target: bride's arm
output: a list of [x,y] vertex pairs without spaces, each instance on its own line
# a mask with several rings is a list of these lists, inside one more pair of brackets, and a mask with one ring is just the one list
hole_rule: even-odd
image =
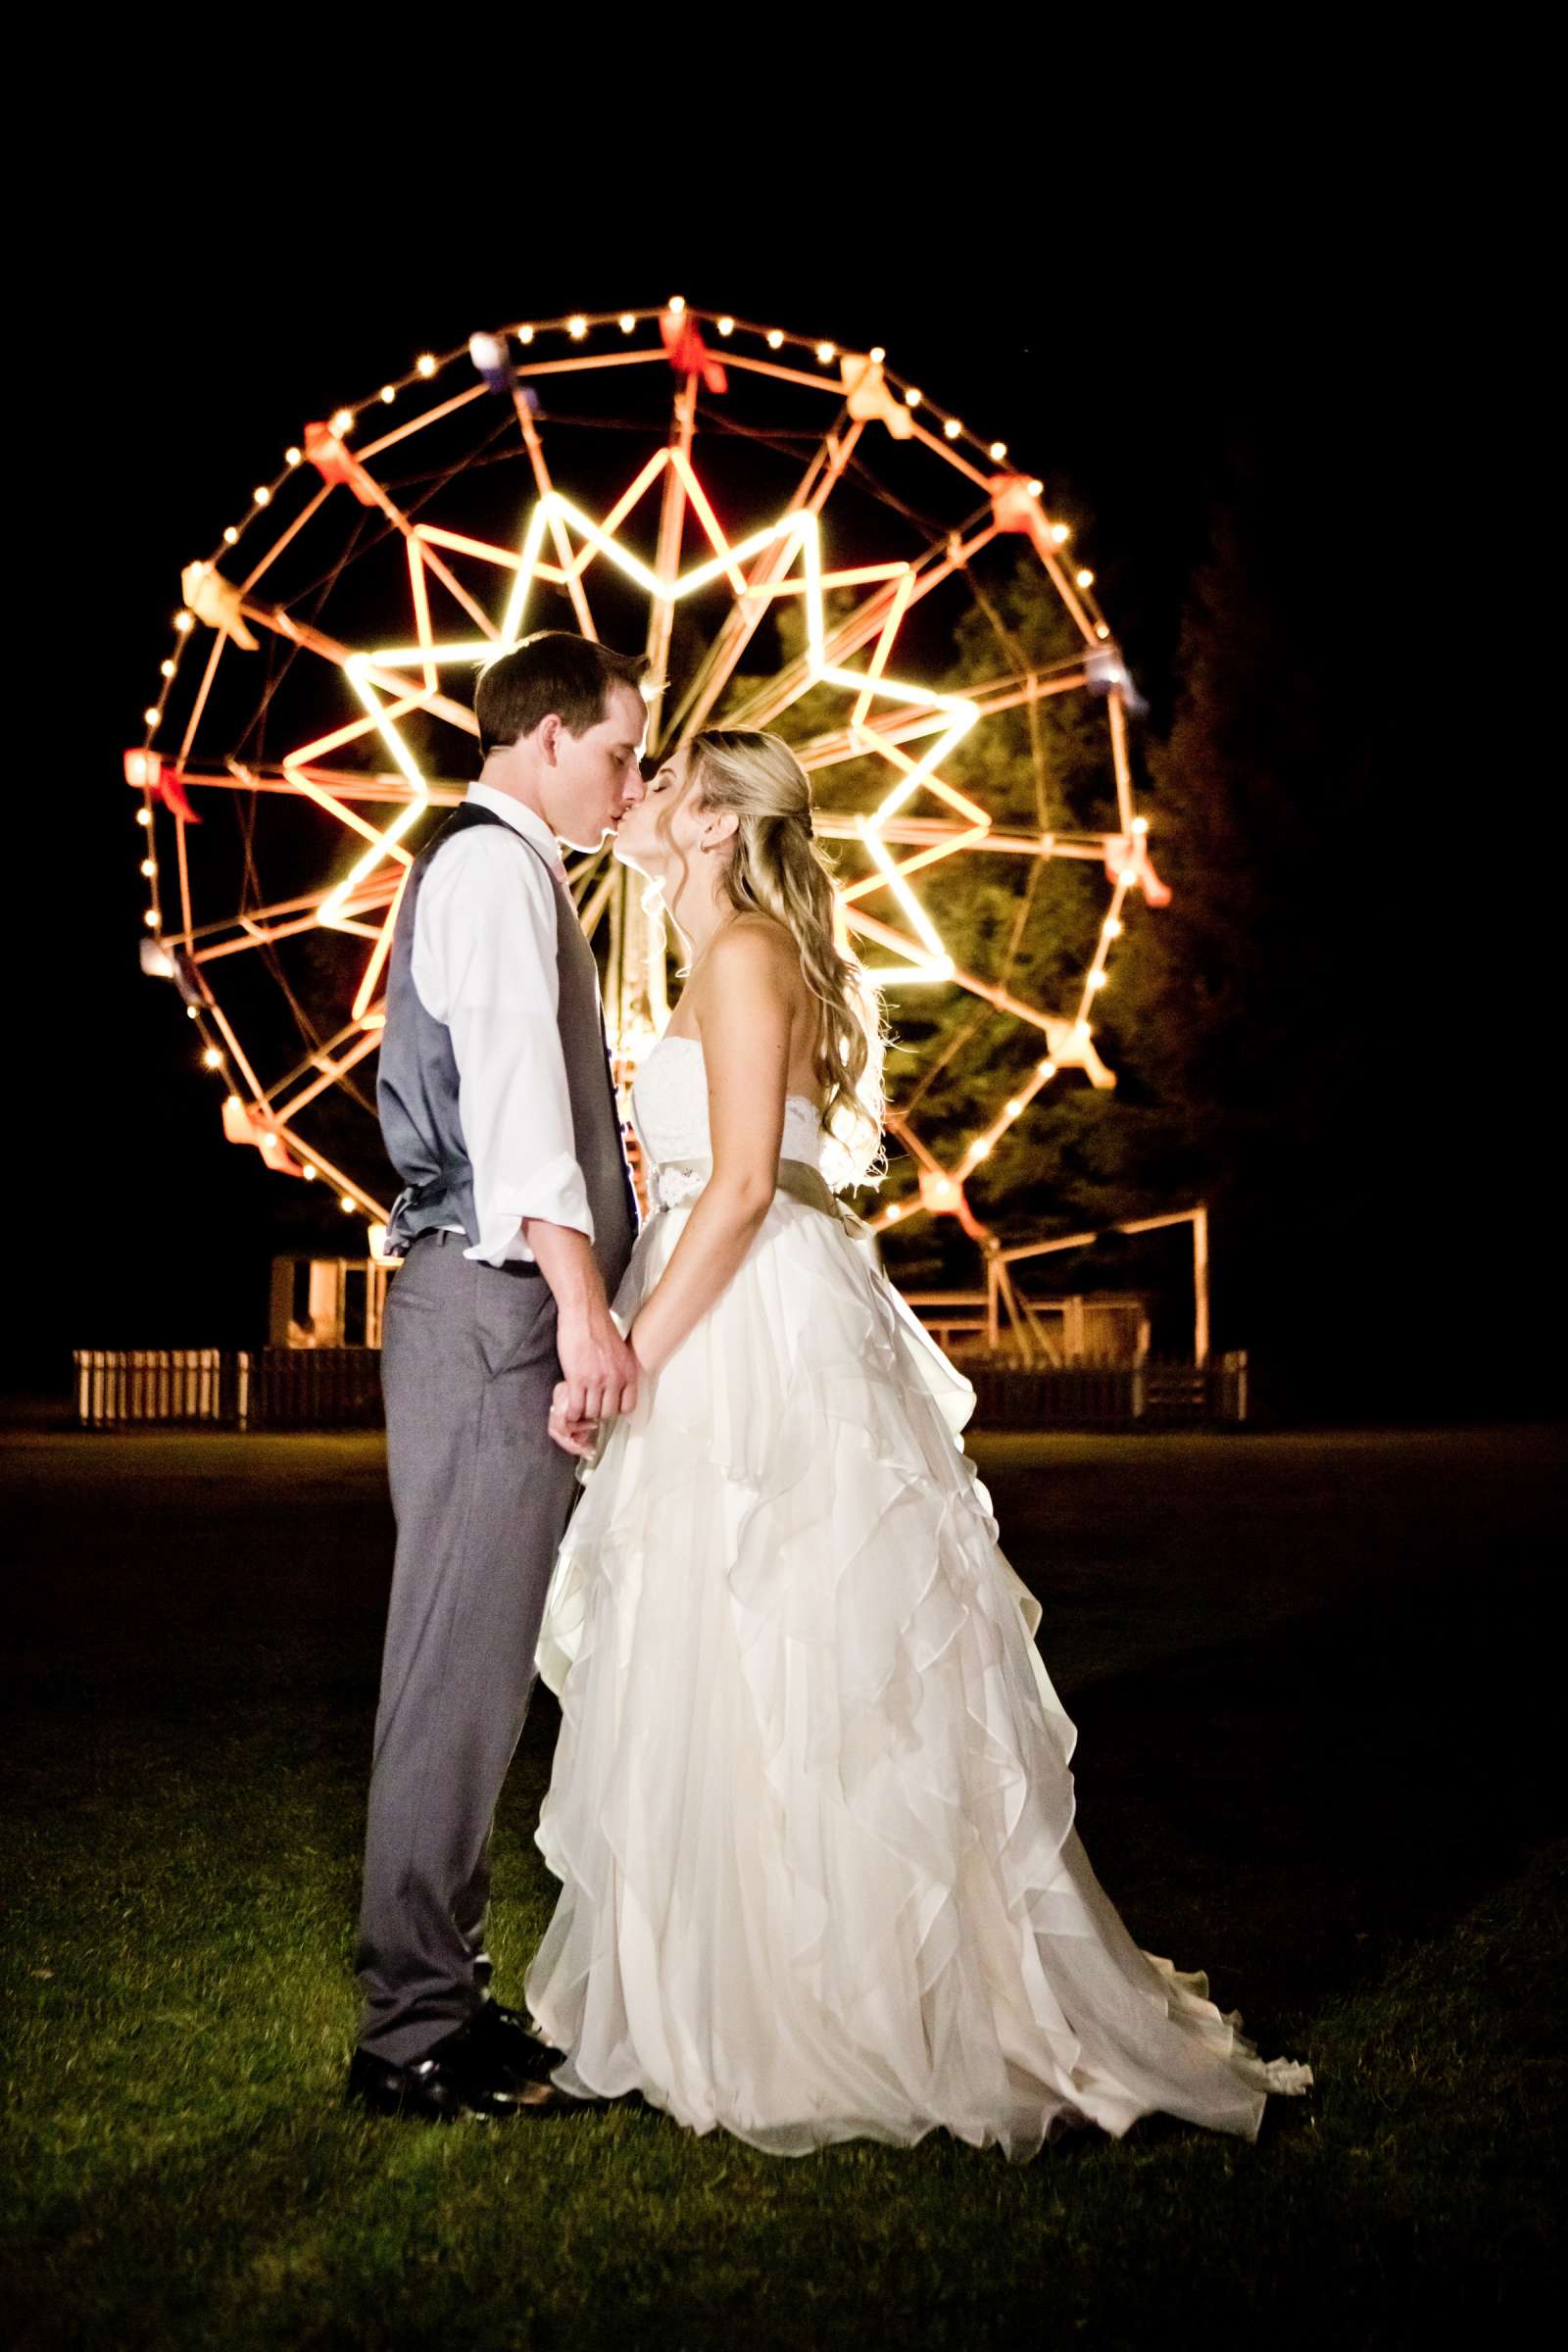
[[692,999],[707,1074],[713,1172],[691,1211],[666,1265],[632,1324],[628,1340],[641,1364],[652,1373],[664,1363],[718,1298],[743,1261],[773,1199],[785,1111],[794,997],[799,987],[799,963],[793,949],[771,922],[743,920],[714,941],[706,959],[699,994]]

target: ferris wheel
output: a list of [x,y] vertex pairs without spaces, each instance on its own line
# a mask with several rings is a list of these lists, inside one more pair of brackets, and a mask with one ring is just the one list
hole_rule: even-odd
[[[888,1131],[900,1147],[873,1227],[949,1214],[984,1238],[970,1190],[1054,1080],[1112,1086],[1094,1029],[1130,893],[1164,904],[1134,792],[1127,718],[1142,709],[1065,518],[1007,450],[895,371],[886,355],[686,306],[677,296],[658,309],[523,320],[436,354],[301,431],[205,556],[189,563],[141,743],[125,754],[147,887],[143,969],[177,985],[220,1095],[223,1131],[283,1176],[333,1186],[345,1212],[380,1224],[388,1180],[374,1121],[373,1074],[391,932],[413,856],[477,769],[471,687],[477,665],[535,628],[559,625],[651,657],[650,751],[664,750],[708,723],[784,732],[812,778],[816,833],[833,844],[843,932],[887,994],[893,1026]],[[567,860],[580,921],[600,949],[618,1074],[626,1082],[667,1015],[668,949],[643,883],[606,850]]]

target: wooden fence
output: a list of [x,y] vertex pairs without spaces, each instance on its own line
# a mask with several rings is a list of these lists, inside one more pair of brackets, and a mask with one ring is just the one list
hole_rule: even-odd
[[375,1428],[382,1422],[379,1350],[358,1348],[301,1349],[268,1348],[253,1351],[79,1349],[74,1353],[77,1424],[84,1428],[213,1425],[241,1429]]
[[[76,1418],[82,1428],[211,1424],[241,1429],[377,1428],[383,1420],[378,1350],[364,1348],[268,1348],[229,1354],[215,1350],[81,1350],[76,1353]],[[1136,1364],[1083,1364],[1036,1369],[966,1359],[961,1366],[977,1390],[976,1429],[1036,1430],[1063,1427],[1175,1427],[1246,1422],[1250,1416],[1247,1352],[1237,1351],[1200,1366],[1188,1361],[1152,1359]]]

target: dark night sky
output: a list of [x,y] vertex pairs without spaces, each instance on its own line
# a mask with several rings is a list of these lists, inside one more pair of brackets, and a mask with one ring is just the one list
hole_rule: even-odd
[[[883,243],[839,190],[817,224],[775,191],[729,229],[710,225],[740,208],[708,192],[685,228],[632,201],[572,229],[463,230],[434,201],[422,226],[379,217],[387,263],[367,269],[359,188],[299,186],[298,220],[274,187],[266,210],[181,207],[158,175],[107,182],[90,243],[37,248],[31,262],[32,331],[56,357],[55,407],[12,460],[38,555],[28,589],[65,629],[24,712],[20,920],[25,934],[69,863],[67,906],[37,925],[21,1086],[63,1248],[29,1254],[5,1348],[13,1383],[57,1388],[72,1344],[240,1344],[257,1336],[281,1189],[251,1153],[225,1145],[173,991],[139,978],[136,837],[119,764],[165,650],[179,573],[304,422],[479,326],[525,315],[686,299],[860,345],[882,342],[899,369],[1010,443],[1013,454],[1095,516],[1090,540],[1103,602],[1164,722],[1185,582],[1203,550],[1212,502],[1243,465],[1267,485],[1280,558],[1317,620],[1316,686],[1347,729],[1378,729],[1429,813],[1456,812],[1474,786],[1410,665],[1463,642],[1451,594],[1434,614],[1430,494],[1453,495],[1448,255],[1434,214],[1418,226],[1401,173],[1358,169],[1351,123],[1329,190],[1298,155],[1212,155],[1201,175],[1163,171],[1092,222],[1037,174],[912,202]],[[1468,1021],[1481,1022],[1474,943],[1457,973],[1444,959],[1436,874],[1413,852],[1375,955],[1399,979],[1382,1020],[1426,1064],[1463,1080]],[[1428,1254],[1476,1195],[1483,1154],[1416,1166],[1429,1144],[1390,1125],[1363,1147],[1386,1164],[1407,1148],[1423,1212],[1385,1247]],[[1504,1155],[1529,1152],[1529,1104],[1516,1093],[1502,1108]],[[1347,972],[1367,944],[1347,940]]]

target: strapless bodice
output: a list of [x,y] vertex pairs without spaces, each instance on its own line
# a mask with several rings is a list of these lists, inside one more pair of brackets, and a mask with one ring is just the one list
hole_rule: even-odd
[[[700,1040],[666,1033],[648,1054],[637,1073],[632,1090],[632,1121],[645,1157],[656,1169],[664,1162],[708,1159],[711,1154],[705,1060]],[[780,1158],[804,1161],[813,1169],[820,1165],[822,1138],[821,1120],[815,1103],[808,1096],[787,1095]],[[693,1193],[700,1188],[700,1181],[691,1183]]]

